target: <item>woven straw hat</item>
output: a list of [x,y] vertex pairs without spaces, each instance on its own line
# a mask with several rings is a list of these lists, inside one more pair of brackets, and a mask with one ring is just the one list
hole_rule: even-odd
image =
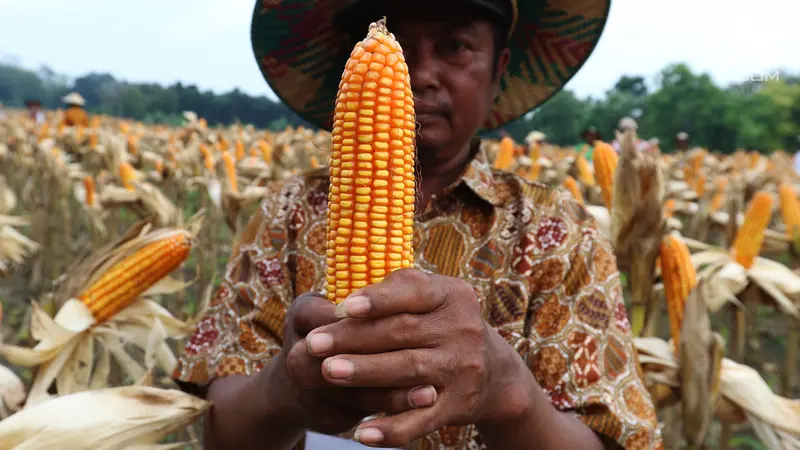
[[85,100],[79,93],[73,92],[62,98],[62,102],[68,105],[74,105],[81,106],[85,105]]
[[543,133],[539,131],[532,131],[526,136],[525,141],[526,143],[530,144],[534,142],[540,141],[544,141],[546,139],[546,135]]
[[[274,92],[293,111],[316,126],[330,130],[335,99],[345,63],[352,49],[352,43],[347,34],[334,27],[336,13],[360,0],[258,0],[255,5],[251,26],[251,42],[260,70]],[[484,125],[484,129],[494,129],[522,116],[538,106],[560,90],[574,76],[587,60],[598,42],[607,20],[611,0],[508,0],[517,18],[507,41],[511,54],[507,70],[501,81],[501,91],[490,117]],[[486,4],[487,0],[462,0],[475,4]],[[365,34],[368,23],[364,23]]]

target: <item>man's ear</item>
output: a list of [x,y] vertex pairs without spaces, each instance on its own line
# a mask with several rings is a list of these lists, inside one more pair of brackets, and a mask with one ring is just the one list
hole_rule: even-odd
[[510,51],[508,48],[504,48],[500,53],[497,58],[496,66],[496,70],[493,76],[492,91],[492,99],[496,100],[499,95],[501,86],[501,78],[505,73],[508,64],[510,60]]

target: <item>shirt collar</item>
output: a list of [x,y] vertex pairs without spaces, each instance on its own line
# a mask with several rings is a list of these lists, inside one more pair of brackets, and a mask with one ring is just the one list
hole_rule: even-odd
[[488,156],[480,138],[474,138],[471,144],[471,154],[473,155],[470,162],[464,171],[458,183],[463,183],[467,186],[477,195],[484,200],[495,206],[499,205],[502,203],[496,189],[496,182],[492,174],[492,167],[488,160]]

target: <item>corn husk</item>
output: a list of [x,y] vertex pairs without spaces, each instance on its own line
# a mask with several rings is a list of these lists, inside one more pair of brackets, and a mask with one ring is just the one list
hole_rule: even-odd
[[[793,400],[782,397],[774,393],[764,379],[752,368],[725,358],[721,362],[720,379],[720,400],[716,412],[716,417],[726,422],[738,423],[745,420],[750,422],[760,440],[766,444],[771,444],[766,448],[785,449],[796,449],[800,438],[800,400]],[[675,358],[672,344],[659,338],[645,337],[635,338],[635,344],[649,389],[653,392],[658,385],[674,388],[680,387],[678,371],[678,362]],[[672,388],[671,393],[675,394],[679,391]]]
[[103,389],[76,393],[55,398],[24,409],[0,423],[0,450],[41,450],[58,448],[71,449],[115,450],[139,446],[153,445],[172,432],[182,429],[196,420],[210,407],[210,403],[180,391],[138,385]]
[[716,294],[707,296],[709,309],[713,312],[718,311],[724,304],[731,301],[751,283],[755,284],[764,291],[778,309],[784,313],[795,317],[799,317],[798,305],[800,301],[800,277],[784,265],[762,257],[756,257],[753,266],[747,269],[740,265],[723,249],[692,240],[687,240],[690,247],[703,249],[699,252],[692,254],[692,262],[696,267],[701,268],[698,272],[698,280],[708,280]]
[[25,387],[21,379],[10,369],[0,364],[0,420],[5,418],[22,409],[27,395]]

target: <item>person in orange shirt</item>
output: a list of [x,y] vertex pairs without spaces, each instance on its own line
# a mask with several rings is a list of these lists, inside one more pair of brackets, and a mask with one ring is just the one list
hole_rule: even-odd
[[84,108],[85,102],[84,98],[80,94],[73,92],[62,98],[62,102],[67,105],[64,118],[62,123],[67,126],[79,126],[88,127],[89,123],[89,116]]

